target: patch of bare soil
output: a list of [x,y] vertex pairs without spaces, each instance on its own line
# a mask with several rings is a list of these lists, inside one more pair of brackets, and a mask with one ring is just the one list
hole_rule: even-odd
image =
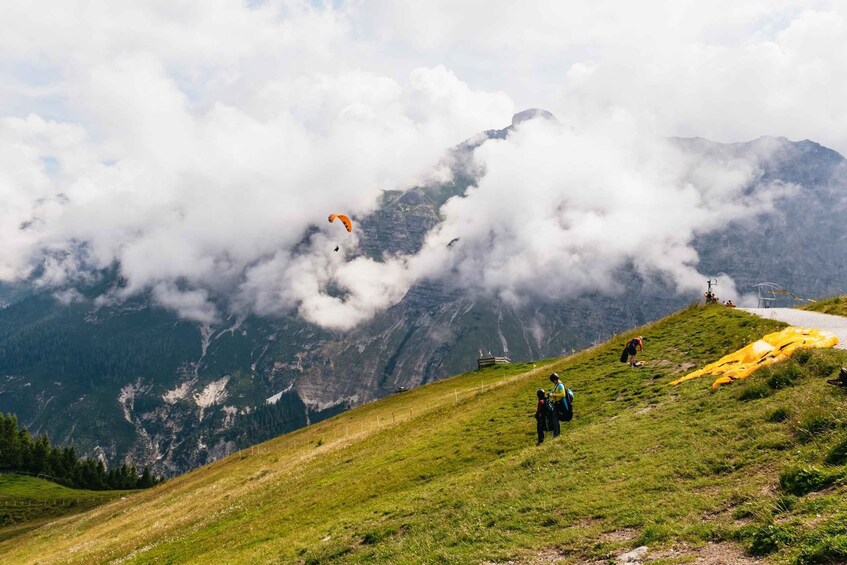
[[[681,563],[699,565],[753,565],[765,563],[763,560],[746,555],[741,547],[730,543],[718,543],[694,547],[686,545],[680,545],[658,551],[646,550],[620,550],[617,554],[598,559],[582,559],[566,552],[552,549],[544,550],[530,558],[525,560],[507,562],[516,565],[568,564],[593,565],[643,565],[662,560],[672,560]],[[619,539],[607,541],[625,541],[629,533],[628,529],[606,534],[615,536]]]
[[686,563],[691,563],[699,565],[748,565],[764,563],[761,559],[747,555],[740,546],[729,543],[718,543],[694,547],[683,545],[664,550],[648,553],[643,563],[647,563],[661,559],[684,559]]
[[633,540],[639,535],[639,530],[632,528],[622,529],[603,533],[599,536],[598,540],[605,543],[614,542],[621,542]]
[[689,362],[677,363],[672,361],[664,359],[659,360],[653,360],[650,362],[650,366],[655,367],[672,367],[674,371],[683,372],[687,371],[695,367],[697,364]]

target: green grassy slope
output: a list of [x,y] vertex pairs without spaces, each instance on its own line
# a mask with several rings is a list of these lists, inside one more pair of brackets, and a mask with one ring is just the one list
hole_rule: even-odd
[[72,489],[43,479],[17,474],[0,473],[0,541],[12,538],[41,525],[50,520],[60,516],[81,512],[128,494],[128,491],[95,491]]
[[[573,563],[602,559],[643,544],[664,563],[685,562],[703,548],[732,547],[740,560],[742,549],[774,559],[812,563],[847,554],[845,467],[839,453],[847,448],[847,395],[823,381],[847,361],[847,351],[802,352],[797,360],[710,393],[708,378],[671,387],[666,383],[782,326],[720,306],[693,307],[637,331],[645,336],[644,369],[632,369],[617,361],[624,338],[561,360],[475,371],[382,400],[271,441],[122,500],[46,525],[0,545],[0,562],[148,562],[319,563],[327,562],[462,563],[560,559]],[[535,447],[534,392],[554,369],[576,393],[574,421],[563,425],[563,436]]]
[[847,316],[847,296],[840,296],[838,297],[834,297],[803,306],[802,309],[840,316]]

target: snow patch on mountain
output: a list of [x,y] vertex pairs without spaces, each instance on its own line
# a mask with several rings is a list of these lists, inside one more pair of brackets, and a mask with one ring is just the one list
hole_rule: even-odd
[[294,382],[287,387],[283,390],[279,392],[266,399],[266,404],[273,405],[277,403],[281,398],[281,397],[292,389],[294,385]]
[[234,422],[236,416],[238,412],[238,408],[235,406],[224,406],[222,409],[225,415],[224,423],[224,427],[227,428],[231,427]]
[[162,398],[165,403],[172,405],[181,400],[186,398],[196,380],[192,379],[181,384],[177,387],[168,391],[162,395]]
[[130,423],[133,423],[132,412],[134,408],[134,401],[137,394],[142,392],[143,388],[141,384],[141,380],[140,378],[133,384],[131,383],[126,385],[121,388],[118,397],[118,401],[123,411],[125,420]]
[[[241,327],[246,318],[243,316],[237,316],[232,326],[228,327],[230,328],[222,329],[215,337],[215,339],[219,338],[224,335],[222,334],[229,333],[232,335]],[[247,332],[241,332],[245,334]]]
[[202,323],[199,327],[200,332],[201,336],[201,361],[205,357],[207,350],[211,342],[211,339],[214,332],[213,328],[207,323]]
[[200,409],[199,420],[202,421],[206,409],[213,405],[222,403],[228,396],[225,388],[231,377],[227,375],[219,379],[210,383],[199,393],[195,393],[193,396],[195,402]]
[[316,411],[322,411],[344,404],[351,406],[357,405],[359,401],[359,394],[355,394],[347,397],[342,397],[332,401],[325,402],[309,399],[305,397],[301,397],[304,403],[309,409]]

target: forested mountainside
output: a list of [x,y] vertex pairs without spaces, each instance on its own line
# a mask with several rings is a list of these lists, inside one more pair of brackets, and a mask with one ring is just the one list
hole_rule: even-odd
[[[112,465],[130,458],[152,464],[155,473],[176,474],[218,458],[235,449],[292,430],[385,395],[473,368],[480,348],[525,362],[576,351],[618,332],[658,318],[701,297],[697,294],[678,294],[663,277],[642,274],[633,266],[624,266],[616,274],[626,292],[612,296],[596,292],[557,302],[535,297],[516,306],[431,279],[414,285],[400,302],[350,331],[328,331],[292,316],[279,318],[235,317],[216,327],[185,321],[153,305],[148,296],[137,296],[117,305],[101,306],[94,299],[109,287],[122,284],[116,268],[67,304],[57,301],[52,290],[0,288],[0,411],[13,412],[35,433],[47,431],[55,443],[72,442],[85,454],[101,457]],[[840,294],[847,276],[845,161],[841,155],[810,141],[791,142],[783,138],[762,138],[747,143],[721,144],[702,139],[674,139],[691,156],[741,158],[756,162],[760,172],[750,190],[771,186],[797,185],[778,198],[773,211],[764,211],[753,221],[727,224],[695,237],[699,272],[712,276],[723,272],[733,278],[742,292],[752,292],[751,284],[766,281],[778,282],[800,297]],[[480,177],[470,157],[486,140],[508,138],[513,127],[489,131],[453,149],[454,174],[451,182],[385,193],[380,208],[368,217],[357,218],[364,254],[377,258],[386,253],[412,253],[420,248],[427,233],[441,221],[440,208],[450,197],[463,194]],[[514,121],[548,116],[532,112],[517,115]]]

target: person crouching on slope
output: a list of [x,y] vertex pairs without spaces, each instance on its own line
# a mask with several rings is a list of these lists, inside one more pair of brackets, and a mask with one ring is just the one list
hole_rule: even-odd
[[626,346],[625,352],[628,356],[629,366],[632,367],[637,367],[641,365],[640,363],[636,361],[637,351],[643,351],[643,336],[637,336],[629,341]]

